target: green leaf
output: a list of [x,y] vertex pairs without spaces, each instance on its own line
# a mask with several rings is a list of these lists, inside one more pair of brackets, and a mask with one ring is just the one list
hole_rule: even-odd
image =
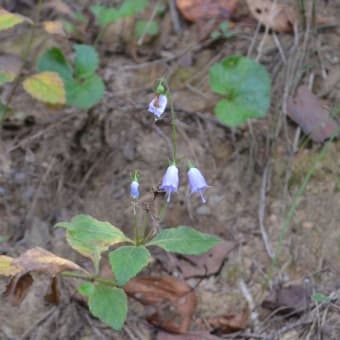
[[144,267],[148,265],[151,257],[150,252],[143,246],[122,246],[115,250],[109,254],[109,260],[116,280],[119,285],[123,285],[128,282],[131,278],[135,277]]
[[135,30],[135,35],[138,39],[139,38],[145,34],[147,35],[154,36],[158,34],[159,30],[159,26],[157,22],[153,21],[148,21],[140,20],[136,23]]
[[33,75],[25,79],[23,86],[26,91],[36,99],[47,103],[54,104],[65,104],[65,91],[64,84],[58,73],[52,72],[43,72],[38,74]]
[[82,78],[91,75],[95,72],[98,67],[99,64],[99,60],[98,55],[96,51],[92,46],[86,45],[75,45],[75,50],[76,54],[74,60],[76,77]]
[[321,303],[330,303],[332,301],[331,298],[323,294],[319,293],[316,293],[312,295],[312,299],[314,302]]
[[133,241],[126,237],[123,232],[109,223],[100,221],[88,215],[78,215],[73,217],[70,222],[61,222],[55,225],[58,227],[63,227],[67,229],[67,233],[66,235],[67,241],[71,247],[83,255],[89,258],[93,261],[95,268],[98,268],[101,253],[107,250],[111,246],[123,242],[133,243]]
[[159,234],[155,238],[149,242],[146,246],[158,246],[170,252],[171,252],[189,255],[198,255],[206,252],[212,248],[220,242],[221,242],[221,239],[215,236],[202,233],[190,227],[180,226],[179,227],[166,229],[161,230]]
[[127,298],[125,293],[122,289],[114,287],[110,287],[102,285],[95,285],[92,293],[89,297],[89,301],[88,302],[91,313],[102,321],[118,331],[122,328],[127,316]]
[[8,29],[21,23],[25,21],[32,23],[32,21],[28,18],[25,17],[18,14],[12,13],[7,11],[2,8],[0,8],[0,31],[3,30]]
[[219,63],[213,64],[209,71],[209,75],[210,85],[213,91],[220,94],[228,97],[219,102],[215,108],[215,112],[220,121],[225,124],[233,127],[243,124],[250,118],[257,118],[265,116],[269,107],[270,101],[271,83],[269,74],[264,67],[253,60],[245,57],[234,56],[226,58]]
[[83,81],[76,81],[78,80],[71,81],[66,84],[67,99],[67,103],[75,107],[82,109],[87,109],[93,106],[98,103],[103,96],[105,88],[102,79],[98,75],[94,74],[88,78]]
[[122,17],[126,17],[133,16],[138,13],[144,10],[148,4],[148,0],[137,0],[139,1],[133,0],[124,0],[122,4],[118,10],[119,12],[119,16]]
[[119,19],[120,15],[117,9],[113,8],[111,8],[101,5],[97,4],[99,5],[94,5],[90,7],[90,8],[92,12],[95,16],[98,24],[99,25],[103,27],[107,25],[112,24],[118,19]]
[[83,282],[83,283],[79,285],[78,289],[77,289],[79,293],[87,297],[90,297],[94,292],[94,288],[95,288],[93,284],[89,282]]
[[72,70],[65,57],[62,51],[58,48],[55,47],[48,50],[41,56],[37,62],[37,68],[39,72],[52,71],[58,73],[65,83],[66,82],[72,80]]

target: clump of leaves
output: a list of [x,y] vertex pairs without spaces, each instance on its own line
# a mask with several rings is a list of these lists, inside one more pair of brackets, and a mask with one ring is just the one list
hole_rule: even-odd
[[239,56],[234,56],[223,59],[221,62],[213,64],[209,71],[210,88],[216,93],[225,96],[219,101],[215,107],[215,113],[218,119],[223,123],[231,127],[236,127],[245,123],[248,119],[255,118],[260,118],[265,116],[270,104],[271,82],[269,74],[263,66],[250,58]]
[[229,23],[227,22],[222,22],[219,26],[219,30],[213,31],[210,36],[212,40],[227,39],[232,37],[236,35],[236,32],[231,30],[229,30]]
[[[52,276],[59,274],[85,280],[78,288],[79,292],[88,298],[89,308],[92,314],[116,330],[121,330],[126,318],[128,309],[128,302],[123,286],[144,269],[151,261],[149,247],[156,246],[171,252],[187,255],[196,255],[206,252],[221,241],[218,237],[202,233],[190,227],[181,226],[162,230],[150,240],[149,238],[133,240],[128,237],[119,229],[108,222],[100,221],[88,215],[79,215],[74,217],[69,221],[57,223],[56,227],[66,228],[66,238],[69,245],[75,250],[92,261],[94,270],[90,273],[76,264],[66,259],[61,258],[40,248],[31,249],[16,259],[6,256],[0,256],[0,275],[7,276],[13,276],[32,271],[40,271]],[[109,262],[114,276],[114,280],[103,279],[99,275],[99,263],[104,252],[117,245],[121,245],[108,253]]]
[[59,48],[55,47],[48,50],[43,54],[37,62],[37,69],[41,72],[52,71],[57,73],[61,78],[64,84],[66,92],[66,103],[72,106],[82,109],[87,109],[93,106],[100,101],[104,94],[104,84],[100,76],[96,72],[99,65],[99,60],[97,52],[92,46],[86,45],[74,45],[75,53],[73,60],[73,66],[70,65],[63,53]]

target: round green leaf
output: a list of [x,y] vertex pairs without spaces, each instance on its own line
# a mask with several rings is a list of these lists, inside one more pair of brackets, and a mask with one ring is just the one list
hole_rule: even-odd
[[125,293],[123,289],[101,285],[95,285],[92,293],[89,297],[89,301],[88,302],[91,313],[102,321],[118,331],[122,328],[127,316],[127,298]]
[[99,64],[99,60],[98,55],[96,51],[92,46],[86,45],[75,45],[75,50],[76,54],[74,60],[75,69],[76,77],[81,78],[81,77],[85,77],[94,73],[96,70]]
[[115,250],[109,254],[109,260],[116,280],[119,285],[123,285],[128,282],[131,278],[135,277],[145,266],[147,266],[150,260],[151,256],[148,250],[143,246],[122,246]]
[[270,104],[271,79],[268,73],[264,67],[253,60],[245,57],[234,56],[226,58],[219,63],[213,64],[209,71],[209,75],[210,85],[213,91],[219,94],[227,96],[226,98],[220,101],[215,108],[215,113],[221,122],[227,125],[234,127],[243,124],[250,118],[257,118],[265,116]]
[[79,293],[87,297],[90,297],[94,292],[95,287],[92,283],[88,282],[83,282],[83,283],[79,285],[78,289],[77,289]]
[[104,84],[101,78],[95,74],[83,81],[74,80],[66,83],[67,103],[75,107],[82,109],[87,109],[93,106],[98,103],[104,94]]
[[65,93],[64,84],[62,80],[58,74],[54,72],[41,72],[43,73],[36,74],[29,77],[23,82],[23,86],[26,91],[36,99],[47,103],[54,104],[65,104]]
[[61,222],[56,225],[56,227],[63,227],[67,229],[67,241],[71,247],[86,257],[91,258],[96,268],[98,268],[101,253],[106,250],[112,245],[123,242],[134,243],[130,239],[125,236],[123,232],[109,223],[100,221],[88,215],[79,215],[72,218],[71,222]]
[[52,71],[58,73],[64,82],[68,81],[72,79],[72,70],[65,57],[62,51],[58,48],[51,48],[42,55],[37,62],[37,68],[39,72]]
[[10,28],[25,21],[32,23],[32,21],[28,18],[25,17],[18,14],[12,13],[7,11],[2,8],[0,8],[0,31],[3,30]]
[[221,239],[215,236],[199,232],[190,227],[180,226],[178,227],[161,230],[159,234],[157,234],[155,238],[148,243],[147,246],[157,246],[171,252],[189,255],[198,255],[206,252],[219,243]]

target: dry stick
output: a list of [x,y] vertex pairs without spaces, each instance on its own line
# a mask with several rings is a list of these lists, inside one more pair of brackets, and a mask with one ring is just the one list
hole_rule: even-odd
[[263,173],[261,186],[259,204],[259,208],[258,213],[260,230],[267,254],[271,259],[272,261],[275,257],[275,254],[272,247],[267,233],[264,224],[264,220],[266,201],[266,191],[268,175],[269,168],[269,164],[267,164],[265,168]]
[[182,29],[181,28],[180,20],[176,6],[176,0],[168,0],[168,4],[169,4],[171,18],[174,28],[174,29],[177,34],[181,33]]

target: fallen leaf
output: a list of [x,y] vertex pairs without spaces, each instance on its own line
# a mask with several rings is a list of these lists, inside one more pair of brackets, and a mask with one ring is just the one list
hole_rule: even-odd
[[221,337],[217,337],[207,332],[191,332],[183,334],[173,334],[162,331],[161,331],[157,333],[157,340],[198,340],[196,339],[205,340],[217,340]]
[[235,10],[237,5],[238,0],[183,0],[177,0],[176,3],[179,10],[185,19],[192,22],[195,22],[202,19],[206,19],[210,18],[219,17],[222,19],[228,19]]
[[49,289],[48,291],[44,297],[45,301],[51,304],[55,304],[55,305],[59,304],[60,298],[60,293],[58,288],[57,279],[58,278],[54,277],[51,280]]
[[323,107],[322,103],[307,87],[303,85],[298,88],[295,98],[289,97],[287,105],[288,116],[299,125],[306,134],[310,134],[312,140],[316,142],[322,142],[335,134],[338,128],[338,125],[335,120],[331,118],[327,109]]
[[186,284],[185,282],[170,276],[162,276],[160,277],[144,277],[131,280],[124,288],[125,292],[131,297],[138,301],[146,307],[147,315],[147,320],[153,325],[173,333],[186,333],[189,328],[192,316],[196,306],[196,297],[191,287]]
[[54,277],[58,273],[64,271],[86,271],[75,263],[66,259],[59,257],[50,252],[39,247],[37,247],[28,250],[17,258],[13,258],[6,256],[0,256],[0,275],[9,276],[14,276],[20,274],[25,274],[33,271],[46,273]]
[[63,23],[60,21],[44,21],[42,24],[45,31],[51,34],[53,34],[65,37],[66,35]]
[[294,28],[294,24],[297,23],[298,17],[297,13],[295,8],[286,4],[282,4],[275,2],[271,0],[247,0],[248,7],[251,13],[259,22],[265,26],[278,32],[292,32]]
[[226,241],[220,243],[206,253],[202,255],[196,256],[183,256],[179,257],[175,263],[168,262],[168,269],[171,271],[178,270],[182,273],[184,278],[199,277],[207,276],[216,274],[221,268],[224,262],[228,255],[233,249],[236,244]]
[[42,6],[45,8],[53,9],[59,13],[68,15],[72,17],[74,16],[73,12],[70,6],[65,3],[64,1],[60,0],[51,0],[47,2]]
[[28,273],[23,275],[12,278],[6,288],[4,295],[7,296],[11,304],[16,305],[18,305],[23,301],[27,294],[29,289],[33,283],[33,279],[31,275]]
[[280,310],[280,314],[291,314],[300,313],[307,309],[311,300],[311,296],[312,292],[310,288],[303,285],[292,285],[284,287],[280,286],[273,289],[270,293],[264,300],[262,303],[262,307],[271,310]]
[[238,313],[228,314],[216,317],[208,320],[209,325],[216,331],[219,333],[230,333],[242,330],[244,330],[247,326],[248,321],[249,317],[249,312],[247,308],[242,311],[243,312]]

